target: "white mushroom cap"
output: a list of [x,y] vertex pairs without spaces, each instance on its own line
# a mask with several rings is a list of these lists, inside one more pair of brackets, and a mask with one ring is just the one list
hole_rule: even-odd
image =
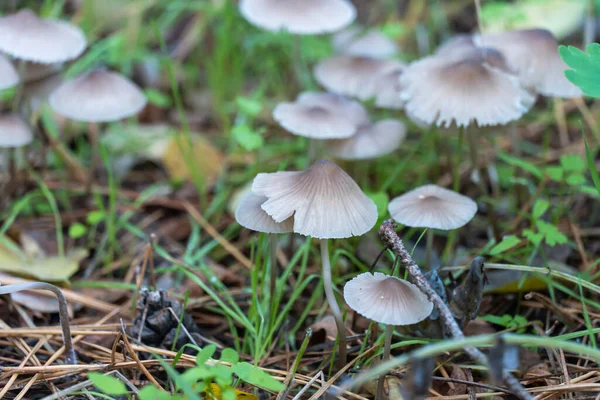
[[245,228],[256,231],[267,233],[287,233],[293,231],[293,216],[279,223],[274,220],[260,207],[268,198],[249,192],[242,199],[237,207],[235,214],[236,221]]
[[33,140],[33,135],[29,126],[19,117],[13,114],[8,114],[0,116],[0,148],[13,148],[25,146]]
[[477,204],[468,197],[447,189],[435,185],[430,184],[415,189],[393,199],[388,206],[388,210],[393,219],[406,226],[434,229],[447,230],[451,230],[459,228],[463,226],[473,218],[477,211]]
[[359,275],[347,282],[344,288],[344,298],[347,304],[355,311],[369,319],[382,324],[399,326],[415,324],[427,318],[433,310],[433,305],[421,291],[413,284],[395,277],[376,272],[372,274],[367,272]]
[[404,106],[404,101],[402,98],[402,92],[401,77],[405,69],[405,66],[397,66],[399,67],[388,70],[373,77],[371,84],[373,89],[372,89],[375,99],[375,106],[388,109],[402,109]]
[[0,54],[0,91],[15,86],[19,81],[19,76],[12,63],[4,56]]
[[402,98],[406,101],[405,108],[413,117],[427,124],[435,124],[448,127],[454,122],[459,126],[469,126],[473,120],[480,126],[504,124],[521,117],[534,104],[535,96],[526,89],[522,87],[517,76],[512,74],[503,57],[497,50],[478,48],[468,52],[461,52],[457,57],[430,56],[411,64],[402,74],[401,83],[403,87]]
[[260,206],[277,222],[282,222],[294,215],[294,232],[304,235],[322,239],[331,238],[344,238],[361,235],[370,230],[375,224],[378,218],[377,207],[361,190],[348,174],[332,162],[325,160],[320,160],[304,171],[265,173],[259,174],[254,180],[252,191],[269,199]]
[[581,90],[566,78],[564,72],[568,67],[561,58],[557,49],[559,44],[551,32],[544,29],[526,29],[493,34],[486,34],[475,37],[476,42],[481,45],[499,50],[505,57],[509,65],[515,69],[523,85],[533,89],[545,96],[570,98],[583,95]]
[[363,106],[356,102],[338,95],[308,92],[300,95],[296,103],[281,103],[276,106],[273,112],[274,119],[284,128],[293,134],[316,139],[323,139],[346,138],[355,134],[359,124],[368,121],[368,115]]
[[392,70],[396,70],[405,66],[401,62],[394,60],[385,60],[374,58],[345,55],[337,55],[326,59],[317,64],[314,69],[314,75],[317,82],[329,91],[357,98],[363,100],[368,100],[376,95],[375,88],[373,84],[373,78]]
[[84,122],[108,122],[120,120],[135,115],[145,107],[147,100],[140,88],[120,74],[100,69],[89,72],[64,83],[51,94],[49,100],[50,105],[57,113],[74,120]]
[[395,151],[399,148],[406,135],[406,127],[401,121],[389,119],[377,122],[378,123],[364,125],[360,127],[355,135],[347,139],[330,140],[325,142],[326,147],[331,155],[336,158],[346,160],[359,160],[376,158]]
[[27,9],[0,18],[0,51],[19,59],[41,63],[57,63],[67,61],[78,57],[86,49],[86,39],[81,29],[64,21],[46,20],[38,18],[31,10]]
[[460,34],[451,38],[440,45],[436,50],[435,54],[439,56],[450,57],[455,57],[459,56],[462,52],[469,52],[476,48],[477,46],[473,35],[469,34]]
[[398,45],[392,40],[378,30],[374,29],[370,29],[366,30],[357,26],[347,28],[333,35],[332,40],[332,44],[335,52],[355,56],[378,58],[384,59],[395,56],[399,51]]
[[318,34],[334,32],[344,28],[353,22],[356,17],[356,10],[353,4],[348,0],[241,0],[239,6],[240,12],[245,19],[254,25],[266,30],[273,31],[285,30],[293,34]]

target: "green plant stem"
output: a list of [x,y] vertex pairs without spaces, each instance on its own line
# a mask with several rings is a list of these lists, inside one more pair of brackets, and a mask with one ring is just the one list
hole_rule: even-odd
[[434,234],[433,229],[429,228],[427,228],[426,237],[426,253],[425,264],[427,269],[430,270],[432,269],[431,262],[433,247]]
[[72,342],[67,304],[66,299],[59,288],[53,285],[43,282],[28,282],[24,283],[4,286],[0,286],[0,294],[8,294],[28,290],[44,290],[51,291],[57,298],[59,309],[60,322],[65,350],[66,363],[72,365],[77,365],[77,357]]
[[269,234],[270,260],[270,290],[269,297],[271,304],[270,310],[271,312],[270,319],[274,318],[277,306],[275,303],[276,295],[276,285],[278,273],[277,272],[277,248],[278,242],[276,234],[271,233]]
[[321,239],[320,244],[322,264],[322,271],[325,294],[335,321],[338,333],[339,347],[338,367],[341,369],[345,366],[346,360],[346,342],[345,327],[344,325],[341,311],[337,302],[333,288],[330,260],[329,256],[328,239]]
[[[467,130],[467,134],[469,143],[469,150],[472,166],[477,171],[478,177],[478,185],[483,196],[487,196],[490,197],[488,188],[486,184],[487,178],[486,180],[487,175],[485,172],[485,168],[480,168],[478,161],[477,148],[477,142],[474,130]],[[491,198],[487,203],[487,212],[495,240],[499,243],[501,238],[494,205]]]
[[[389,360],[391,355],[391,343],[394,326],[392,325],[387,325],[385,332],[384,351],[382,357],[382,362]],[[385,400],[384,391],[384,386],[386,374],[385,373],[379,377],[377,389],[377,393],[376,400]]]

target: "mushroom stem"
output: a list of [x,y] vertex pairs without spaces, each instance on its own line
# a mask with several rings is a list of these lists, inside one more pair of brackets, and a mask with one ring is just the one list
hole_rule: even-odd
[[317,143],[315,139],[309,138],[308,148],[308,152],[307,156],[308,160],[308,165],[311,165],[317,158],[318,153],[317,148]]
[[276,288],[277,272],[277,239],[276,234],[269,234],[270,258],[270,297],[272,306],[272,310],[274,307],[274,301]]
[[0,286],[0,295],[4,294],[8,294],[20,291],[29,290],[46,290],[50,291],[56,295],[58,301],[60,322],[65,350],[66,364],[77,364],[77,357],[73,347],[71,335],[67,305],[66,299],[59,288],[53,285],[43,282],[29,282],[25,283],[4,286]]
[[431,262],[431,257],[433,249],[433,242],[434,236],[433,229],[429,228],[428,227],[426,234],[426,249],[425,264],[427,269],[430,270],[432,269]]
[[460,188],[460,181],[461,177],[460,166],[462,160],[462,156],[461,154],[463,147],[465,128],[461,126],[459,127],[458,140],[458,148],[456,152],[457,156],[453,163],[453,190],[458,192]]
[[[381,361],[383,362],[387,360],[390,359],[391,351],[391,342],[393,330],[394,329],[393,325],[387,325],[385,332],[384,350]],[[381,375],[379,378],[378,382],[376,400],[385,400],[384,391],[384,387],[386,374]]]
[[98,136],[98,124],[91,122],[88,125],[88,138],[90,145],[91,157],[90,164],[90,168],[88,178],[88,193],[91,193],[91,188],[94,181],[96,168],[99,163],[99,159],[98,144],[99,143]]
[[331,270],[328,245],[328,239],[320,239],[320,245],[322,264],[323,283],[326,296],[328,302],[336,324],[338,335],[339,351],[338,366],[340,369],[344,367],[346,362],[346,341],[345,328],[342,317],[342,314],[336,299],[333,289]]
[[[471,161],[473,168],[477,171],[478,177],[478,184],[483,196],[488,196],[490,195],[487,184],[487,176],[485,168],[480,168],[478,161],[477,148],[477,141],[473,129],[467,131]],[[494,238],[497,242],[501,241],[500,231],[499,231],[495,207],[492,201],[487,201],[487,212],[492,229]]]

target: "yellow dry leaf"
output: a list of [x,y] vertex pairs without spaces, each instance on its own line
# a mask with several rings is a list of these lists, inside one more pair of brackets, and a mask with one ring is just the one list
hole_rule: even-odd
[[16,245],[12,246],[4,244],[10,239],[3,238],[4,243],[0,242],[0,271],[7,272],[16,275],[29,277],[48,282],[57,282],[69,279],[79,268],[79,262],[87,256],[87,250],[82,249],[78,249],[63,257],[59,256],[43,256],[34,258],[15,251]]
[[[507,293],[513,293],[537,291],[546,290],[548,286],[546,281],[538,274],[526,273],[522,271],[508,270],[488,270],[486,273],[487,282],[484,288],[484,293],[494,293],[498,294]],[[552,269],[569,274],[574,275],[579,271],[564,264],[552,263]]]
[[[202,136],[194,135],[192,141],[192,145],[193,149],[187,149],[187,139],[171,138],[162,156],[162,161],[165,168],[171,179],[176,180],[186,179],[187,180],[192,180],[193,176],[190,172],[186,158],[188,158],[196,172],[202,180],[205,186],[213,184],[221,173],[224,165],[224,155]],[[185,147],[185,153],[181,151]],[[181,140],[181,147],[178,141]]]
[[[250,393],[245,392],[235,389],[234,390],[236,394],[236,399],[241,400],[258,400],[258,397]],[[222,399],[221,394],[221,387],[218,385],[214,383],[211,384],[211,389],[210,389],[212,393],[216,398],[220,400]]]
[[[387,397],[388,400],[403,400],[401,392],[401,386],[402,382],[398,377],[392,376],[386,376],[384,386],[384,393]],[[379,380],[375,379],[363,385],[362,389],[373,396],[376,396],[377,390],[378,381]]]

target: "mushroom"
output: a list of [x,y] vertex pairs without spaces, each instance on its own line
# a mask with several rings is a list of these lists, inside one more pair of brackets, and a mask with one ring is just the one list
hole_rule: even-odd
[[0,17],[0,51],[20,60],[29,61],[46,64],[59,63],[74,59],[80,56],[86,48],[86,39],[81,29],[67,22],[47,19],[41,19],[32,11],[27,8],[16,13]]
[[399,50],[398,46],[395,42],[380,31],[376,29],[366,29],[362,27],[354,26],[345,29],[332,35],[332,44],[334,49],[337,53],[355,56],[378,58],[384,59],[393,57],[398,54]]
[[293,231],[294,218],[292,217],[278,223],[260,207],[268,198],[255,194],[250,191],[242,198],[237,207],[235,213],[235,220],[242,226],[248,229],[269,234],[270,258],[271,265],[270,274],[270,294],[272,299],[275,294],[277,274],[277,261],[276,256],[277,242],[275,234],[282,233],[288,233]]
[[300,35],[321,34],[334,32],[344,28],[353,22],[356,17],[356,10],[353,4],[348,0],[305,0],[301,1],[293,0],[240,0],[239,9],[243,17],[252,24],[266,30],[275,32],[283,30],[293,34]]
[[361,56],[337,55],[326,59],[317,64],[314,69],[314,76],[318,83],[329,91],[352,97],[355,97],[361,100],[366,100],[376,97],[378,88],[376,83],[379,76],[402,70],[406,66],[398,60],[385,60]]
[[372,124],[367,124],[360,126],[356,134],[350,138],[325,141],[326,148],[333,157],[344,160],[360,160],[376,158],[393,152],[398,149],[404,140],[406,133],[406,127],[401,121],[389,119]]
[[339,335],[339,366],[344,366],[346,359],[346,345],[345,330],[340,309],[336,300],[333,288],[329,255],[328,239],[345,238],[362,235],[372,229],[378,219],[377,206],[361,190],[351,177],[334,163],[326,160],[320,160],[304,171],[261,173],[254,180],[252,191],[268,199],[260,207],[277,222],[282,222],[294,216],[293,232],[320,239],[323,280],[326,297],[336,322]]
[[360,103],[335,94],[327,93],[303,92],[294,103],[281,103],[276,106],[273,112],[273,117],[281,126],[292,134],[309,138],[309,162],[314,158],[316,140],[349,138],[356,133],[359,126],[369,122],[368,114]]
[[88,122],[88,135],[94,156],[92,162],[92,172],[90,172],[90,183],[93,179],[93,168],[96,163],[98,142],[97,131],[97,123],[115,121],[130,117],[138,113],[145,107],[147,100],[141,89],[122,75],[102,69],[97,69],[65,82],[52,92],[49,98],[49,104],[56,112],[75,121]]
[[[521,117],[534,103],[535,95],[522,85],[518,77],[508,65],[502,54],[495,49],[472,47],[467,43],[464,49],[456,52],[448,52],[424,58],[410,65],[401,76],[402,96],[406,102],[405,107],[408,115],[423,123],[449,127],[454,123],[459,127],[461,138],[467,130],[471,162],[474,169],[480,169],[477,154],[477,140],[472,129],[465,128],[475,122],[479,126],[506,124]],[[498,241],[500,236],[493,204],[489,202],[488,213],[495,237]],[[459,182],[458,161],[454,173],[454,189],[458,189]],[[487,194],[489,190],[485,184],[480,183],[481,194]]]
[[477,211],[477,204],[468,197],[436,185],[429,184],[419,187],[391,200],[387,209],[394,220],[408,227],[427,228],[427,241],[426,266],[431,269],[430,262],[433,243],[433,229],[452,230],[462,227],[474,217]]
[[4,90],[12,87],[19,83],[19,76],[12,63],[4,56],[0,54],[0,90]]
[[[372,273],[367,272],[359,275],[347,282],[344,288],[344,298],[347,304],[354,310],[365,317],[378,323],[386,325],[384,349],[382,361],[389,359],[391,348],[391,342],[394,326],[401,326],[415,324],[427,318],[433,310],[433,305],[417,286],[404,280],[378,272]],[[385,375],[379,378],[377,394],[377,399],[383,399],[383,384],[385,379]]]
[[30,127],[18,116],[14,114],[6,114],[0,116],[0,148],[4,148],[7,149],[8,169],[9,180],[11,181],[16,178],[16,161],[15,156],[16,149],[28,145],[33,139],[33,135]]

